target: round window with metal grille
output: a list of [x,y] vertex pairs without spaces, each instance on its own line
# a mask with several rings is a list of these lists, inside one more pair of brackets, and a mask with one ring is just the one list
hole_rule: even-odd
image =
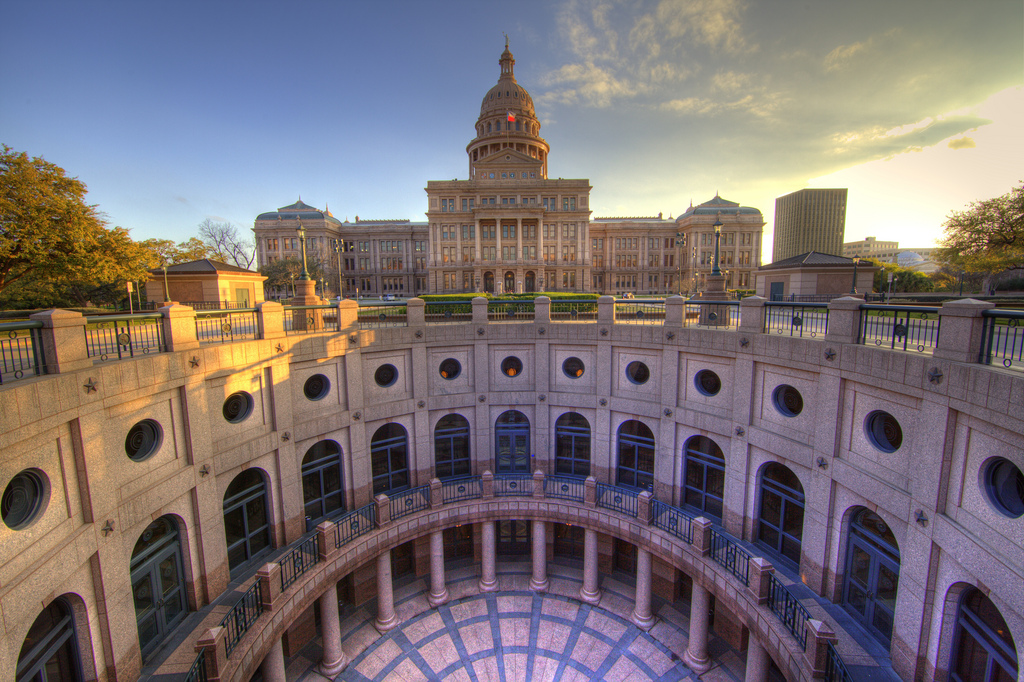
[[520,359],[514,356],[509,356],[504,359],[501,364],[501,370],[506,376],[513,377],[518,376],[523,370],[523,365]]
[[795,417],[801,413],[803,408],[803,400],[799,391],[790,385],[782,384],[775,388],[773,392],[772,398],[775,408],[783,415],[789,417]]
[[641,385],[647,382],[650,377],[650,371],[648,367],[645,363],[638,361],[631,361],[626,368],[626,373],[628,380],[635,384]]
[[439,367],[439,373],[442,378],[448,380],[452,380],[459,376],[461,372],[461,364],[454,357],[443,360]]
[[141,461],[146,459],[157,452],[162,442],[162,428],[159,423],[151,419],[146,419],[137,423],[129,430],[125,442],[125,451],[128,457],[135,461]]
[[694,378],[695,388],[702,394],[706,396],[713,396],[718,394],[721,389],[721,381],[719,377],[715,372],[706,369],[698,371]]
[[0,509],[4,523],[12,530],[20,530],[25,528],[38,518],[46,505],[48,494],[48,487],[45,474],[37,469],[26,469],[15,475],[6,487],[0,500]]
[[375,370],[374,379],[377,384],[382,387],[388,387],[392,385],[397,381],[398,375],[398,370],[393,364],[383,364]]
[[903,436],[901,426],[892,414],[880,410],[870,412],[865,420],[865,428],[869,439],[874,446],[883,452],[890,453],[894,452],[901,446]]
[[225,419],[231,423],[240,423],[246,420],[253,411],[254,403],[252,396],[248,393],[243,391],[239,391],[230,395],[225,401],[223,405],[222,412]]
[[303,391],[306,398],[312,401],[318,401],[326,397],[330,390],[330,381],[324,374],[316,374],[308,377],[304,384]]
[[1024,515],[1024,473],[1012,462],[1004,458],[996,457],[991,460],[984,469],[984,484],[988,495],[992,503],[1000,513],[1011,518],[1019,518]]
[[571,378],[579,378],[585,373],[585,366],[582,360],[577,357],[569,357],[563,362],[562,369],[565,375]]

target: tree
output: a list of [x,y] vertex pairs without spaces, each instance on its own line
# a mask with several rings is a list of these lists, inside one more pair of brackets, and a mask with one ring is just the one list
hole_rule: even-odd
[[941,242],[942,248],[936,251],[935,259],[956,270],[971,273],[982,273],[986,276],[982,290],[989,291],[993,276],[1012,270],[1024,270],[1024,182],[1005,195],[984,201],[972,203],[968,209],[950,214],[944,226],[945,232]]
[[196,237],[176,244],[173,240],[150,238],[139,244],[147,250],[149,257],[149,268],[153,269],[168,265],[185,263],[210,257],[209,249],[205,243]]
[[145,251],[129,238],[128,231],[120,227],[108,228],[95,206],[85,204],[86,185],[77,179],[67,177],[63,169],[40,158],[29,158],[26,152],[16,152],[4,145],[0,154],[0,294],[10,287],[18,285],[24,298],[29,299],[33,290],[38,290],[43,298],[71,297],[82,304],[87,300],[89,290],[100,286],[144,279],[147,260]]
[[890,273],[895,277],[892,286],[892,293],[913,292],[931,292],[934,287],[934,280],[922,272],[903,267],[895,263],[884,263],[874,258],[868,258],[868,262],[880,268],[875,272],[873,284],[874,291],[881,293],[887,293],[889,289],[888,277]]
[[[268,278],[264,283],[265,294],[269,297],[273,292],[283,293],[287,297],[291,296],[291,286],[293,279],[298,279],[302,271],[302,262],[297,259],[281,259],[265,265],[259,268],[259,273]],[[323,271],[318,263],[308,263],[307,269],[311,279],[318,280],[323,277]]]
[[221,262],[234,264],[238,267],[249,269],[254,261],[256,254],[255,245],[252,240],[241,237],[236,226],[229,222],[219,223],[206,219],[199,226],[199,235],[210,251],[210,257]]

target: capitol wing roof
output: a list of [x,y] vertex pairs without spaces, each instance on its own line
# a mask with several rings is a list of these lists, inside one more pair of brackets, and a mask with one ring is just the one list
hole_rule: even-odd
[[739,203],[727,200],[717,195],[710,200],[695,206],[691,206],[676,219],[678,220],[687,216],[702,215],[753,215],[762,216],[761,211],[757,208],[741,206]]

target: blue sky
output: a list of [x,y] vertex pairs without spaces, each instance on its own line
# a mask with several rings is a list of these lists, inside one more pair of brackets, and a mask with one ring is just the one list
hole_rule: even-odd
[[949,211],[1010,190],[1024,175],[1024,4],[1019,0],[945,1],[717,0],[497,2],[187,2],[20,2],[0,0],[0,142],[56,163],[89,185],[89,200],[135,237],[189,238],[206,217],[250,228],[256,215],[298,198],[344,217],[424,219],[426,181],[467,177],[466,154],[482,96],[496,81],[506,32],[516,59],[516,79],[533,95],[550,150],[549,176],[591,179],[594,216],[676,214],[716,194],[761,209],[767,222],[762,253],[770,254],[775,197],[805,187],[850,187],[846,240],[872,235],[911,247],[932,246]]

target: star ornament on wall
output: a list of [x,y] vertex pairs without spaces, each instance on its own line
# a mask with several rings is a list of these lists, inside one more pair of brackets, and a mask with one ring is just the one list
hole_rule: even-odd
[[931,383],[941,384],[941,380],[943,376],[942,371],[936,367],[932,367],[927,374],[928,378]]
[[98,384],[91,376],[83,386],[87,394],[99,391],[98,390]]
[[826,360],[830,361],[834,360],[836,356],[836,352],[832,348],[828,348],[825,352],[825,356]]
[[200,363],[199,359],[195,356],[194,356],[189,359],[189,361],[190,367],[194,368],[198,367]]

